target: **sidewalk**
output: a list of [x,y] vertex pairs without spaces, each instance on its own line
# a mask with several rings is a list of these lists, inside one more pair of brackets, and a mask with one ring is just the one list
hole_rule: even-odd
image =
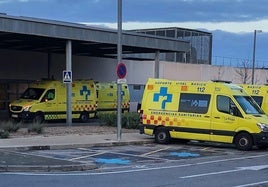
[[76,134],[70,135],[50,136],[46,137],[42,136],[38,136],[23,138],[1,139],[0,142],[0,149],[6,148],[13,149],[31,150],[36,149],[60,149],[88,147],[99,146],[127,145],[132,144],[140,144],[152,141],[152,137],[144,135],[137,133],[122,133],[120,142],[117,139],[117,134],[104,134],[84,135],[80,135]]
[[67,171],[79,171],[93,169],[97,167],[94,165],[86,165],[81,163],[61,160],[59,159],[53,159],[40,157],[36,156],[24,155],[21,151],[33,150],[56,149],[86,148],[90,147],[101,146],[130,145],[137,144],[152,143],[154,138],[144,135],[137,133],[122,133],[120,142],[117,139],[117,134],[105,134],[83,135],[73,134],[75,135],[50,136],[46,137],[42,136],[36,136],[32,137],[22,138],[0,139],[0,171]]

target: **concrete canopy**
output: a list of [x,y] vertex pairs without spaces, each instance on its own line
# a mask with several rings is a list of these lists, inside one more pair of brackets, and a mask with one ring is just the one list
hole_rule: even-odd
[[[66,49],[66,41],[72,41],[72,55],[90,56],[101,57],[116,58],[117,54],[117,30],[93,27],[85,25],[65,22],[24,17],[9,16],[4,14],[0,14],[0,48],[15,50],[24,50],[48,53],[60,53],[64,54]],[[144,53],[155,53],[156,51],[163,52],[186,52],[190,50],[190,43],[186,41],[180,41],[176,39],[152,36],[130,32],[126,32],[122,31],[122,49],[123,59],[125,54]]]

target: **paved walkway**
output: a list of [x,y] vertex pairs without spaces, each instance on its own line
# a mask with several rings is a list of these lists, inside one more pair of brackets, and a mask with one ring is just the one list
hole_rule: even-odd
[[20,138],[0,139],[0,171],[4,172],[5,171],[78,171],[92,169],[97,167],[94,165],[86,165],[81,163],[75,162],[65,161],[63,160],[46,158],[24,154],[20,151],[34,150],[51,149],[60,149],[89,147],[100,146],[106,146],[125,145],[138,144],[151,143],[153,142],[153,138],[149,136],[136,133],[122,133],[121,139],[119,142],[117,139],[117,134],[105,134],[83,135],[77,135],[51,136],[46,137],[42,136],[37,136],[24,138]]

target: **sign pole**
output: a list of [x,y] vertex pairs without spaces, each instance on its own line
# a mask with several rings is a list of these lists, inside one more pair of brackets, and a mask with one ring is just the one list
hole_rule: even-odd
[[[72,89],[71,85],[72,85],[71,81],[71,77],[68,78],[70,78],[70,82],[67,82],[66,85],[66,107],[67,111],[66,112],[67,116],[66,121],[69,127],[70,126],[72,125],[72,106],[71,102],[72,96]],[[72,61],[71,56],[72,58],[72,44],[70,40],[68,40],[66,44],[66,69],[67,71],[71,71],[72,67],[71,68]]]
[[[122,40],[121,42],[122,36],[122,0],[118,0],[118,34],[117,51],[117,57],[118,63],[120,63],[122,59]],[[121,114],[122,110],[121,109],[121,84],[117,83],[117,141],[120,141],[121,139]]]

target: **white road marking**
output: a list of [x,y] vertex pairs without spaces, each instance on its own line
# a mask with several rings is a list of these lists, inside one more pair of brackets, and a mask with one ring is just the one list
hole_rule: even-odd
[[185,176],[179,178],[182,178],[184,179],[188,178],[192,178],[205,176],[214,175],[228,173],[240,171],[243,169],[233,169],[235,170],[230,170],[215,172],[205,173],[193,175]]
[[95,156],[96,156],[107,153],[107,151],[103,151],[103,152],[96,153],[88,155],[77,157],[70,159],[67,161],[72,161],[81,159],[90,157]]
[[239,168],[243,170],[252,170],[256,171],[268,168],[268,165],[257,165],[259,166],[254,166],[240,167]]
[[165,148],[164,148],[156,150],[149,152],[146,153],[139,156],[147,156],[161,151],[169,149],[171,147],[167,147]]
[[132,154],[117,152],[110,152],[110,153],[118,155],[130,156],[134,157],[147,158],[154,160],[158,160],[171,161],[176,161],[178,160],[173,160],[164,158],[160,158],[151,156],[148,156],[144,155],[146,156],[140,155]]
[[268,165],[257,165],[259,166],[255,166],[241,167],[237,167],[237,169],[231,170],[222,171],[216,172],[204,173],[193,175],[185,176],[179,178],[192,178],[205,176],[214,175],[228,173],[240,171],[247,170],[251,170],[256,171],[268,168]]
[[268,181],[264,181],[260,182],[252,183],[242,185],[234,186],[232,187],[247,187],[259,185],[266,184],[268,183]]

